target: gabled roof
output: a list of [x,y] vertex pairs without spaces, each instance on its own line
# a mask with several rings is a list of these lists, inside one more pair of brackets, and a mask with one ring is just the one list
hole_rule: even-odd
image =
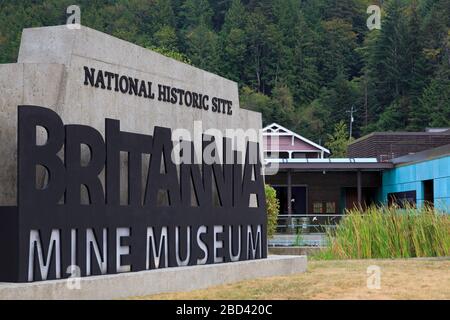
[[272,123],[262,129],[263,135],[264,136],[274,136],[272,135],[281,136],[293,136],[308,144],[309,144],[320,150],[321,150],[326,153],[330,154],[329,150],[321,146],[302,136],[276,123]]

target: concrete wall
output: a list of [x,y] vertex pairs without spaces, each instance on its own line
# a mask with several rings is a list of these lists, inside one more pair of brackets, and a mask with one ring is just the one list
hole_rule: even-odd
[[383,202],[387,202],[388,193],[397,192],[416,191],[416,199],[418,206],[423,205],[424,199],[423,181],[433,179],[434,199],[435,207],[450,213],[450,156],[443,157],[412,164],[399,166],[393,169],[387,170],[383,172],[383,179],[382,198]]
[[[48,107],[56,111],[65,123],[87,124],[104,133],[104,118],[120,119],[122,130],[152,135],[154,125],[173,128],[184,128],[192,132],[194,127],[194,121],[202,120],[203,130],[214,128],[221,130],[243,128],[261,129],[261,114],[240,109],[237,83],[213,74],[166,57],[152,51],[86,27],[79,29],[70,29],[64,26],[24,29],[17,64],[0,65],[0,142],[2,154],[0,162],[0,205],[16,205],[16,140],[17,104],[30,104]],[[233,104],[233,116],[187,107],[101,89],[84,85],[84,66],[122,74],[144,80],[182,88],[230,100]]]
[[308,256],[312,256],[319,253],[320,251],[325,249],[327,247],[321,247],[301,246],[288,246],[284,247],[270,247],[268,248],[269,254],[276,255],[288,255],[299,256],[303,255]]
[[166,268],[154,270],[80,278],[79,289],[73,285],[73,281],[59,280],[30,283],[0,283],[0,300],[21,299],[53,299],[57,300],[68,299],[114,299],[148,295],[169,292],[189,291],[206,288],[212,286],[265,277],[284,276],[305,272],[307,268],[307,256],[270,256],[266,259],[186,267]]
[[[60,85],[64,79],[64,66],[60,64],[55,64],[18,63],[14,64],[0,64],[0,144],[1,148],[0,167],[0,205],[16,205],[17,143],[17,105],[28,104],[44,106],[56,110],[58,106],[59,92]],[[42,132],[40,136],[42,141],[43,136]]]

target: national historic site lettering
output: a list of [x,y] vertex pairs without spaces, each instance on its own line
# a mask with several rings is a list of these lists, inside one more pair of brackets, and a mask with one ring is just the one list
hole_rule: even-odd
[[233,112],[232,109],[232,101],[227,100],[219,97],[210,97],[209,95],[180,88],[173,87],[162,84],[154,84],[153,82],[111,72],[88,67],[84,65],[84,85],[106,90],[118,92],[153,100],[154,99],[176,105],[194,108],[212,112],[225,114],[231,116]]

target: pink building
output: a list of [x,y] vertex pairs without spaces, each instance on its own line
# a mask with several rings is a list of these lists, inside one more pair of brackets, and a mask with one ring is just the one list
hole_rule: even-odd
[[277,231],[279,234],[288,233],[294,233],[305,226],[315,233],[324,233],[327,225],[334,225],[339,221],[347,209],[351,209],[357,206],[365,206],[377,203],[381,182],[381,175],[383,170],[392,168],[393,164],[389,162],[378,162],[376,158],[331,158],[329,150],[276,123],[272,123],[263,129],[264,155],[265,164],[270,165],[276,163],[278,171],[274,174],[266,174],[264,181],[275,189],[280,203],[280,212]]
[[266,158],[290,159],[313,158],[325,158],[330,155],[330,151],[323,147],[296,133],[291,131],[276,123],[273,123],[263,128],[264,154]]

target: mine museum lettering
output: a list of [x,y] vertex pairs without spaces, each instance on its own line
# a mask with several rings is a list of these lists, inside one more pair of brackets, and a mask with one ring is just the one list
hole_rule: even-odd
[[[18,207],[0,207],[3,221],[0,225],[0,249],[7,264],[0,265],[0,281],[24,282],[64,278],[70,276],[67,270],[74,266],[78,267],[82,276],[97,275],[171,267],[239,261],[266,257],[267,234],[264,189],[258,143],[248,141],[244,157],[224,138],[222,151],[213,139],[205,139],[202,149],[222,154],[222,159],[229,159],[228,153],[233,155],[233,163],[211,163],[194,161],[196,152],[189,153],[188,161],[175,164],[170,154],[175,150],[170,128],[154,127],[153,136],[122,131],[118,120],[105,119],[105,138],[91,126],[72,124],[64,125],[60,117],[52,110],[36,106],[18,106]],[[47,182],[43,188],[36,186],[37,167],[43,167],[47,173]],[[48,137],[43,145],[37,143],[37,127],[45,128]],[[127,182],[121,180],[121,169],[125,165],[121,158],[121,153],[127,155]],[[183,152],[194,151],[194,144],[190,141],[183,141]],[[89,149],[88,163],[82,163],[82,144]],[[127,203],[121,202],[121,189],[127,192]],[[82,188],[87,192],[87,202],[82,195]],[[149,161],[143,161],[143,155],[149,155]],[[254,157],[251,150],[256,150]]]
[[150,81],[141,80],[133,77],[96,69],[84,66],[84,85],[111,91],[119,92],[153,100],[155,99],[175,105],[184,106],[228,115],[232,116],[232,101],[217,97],[213,97],[210,99],[209,95],[161,84],[155,84]]

